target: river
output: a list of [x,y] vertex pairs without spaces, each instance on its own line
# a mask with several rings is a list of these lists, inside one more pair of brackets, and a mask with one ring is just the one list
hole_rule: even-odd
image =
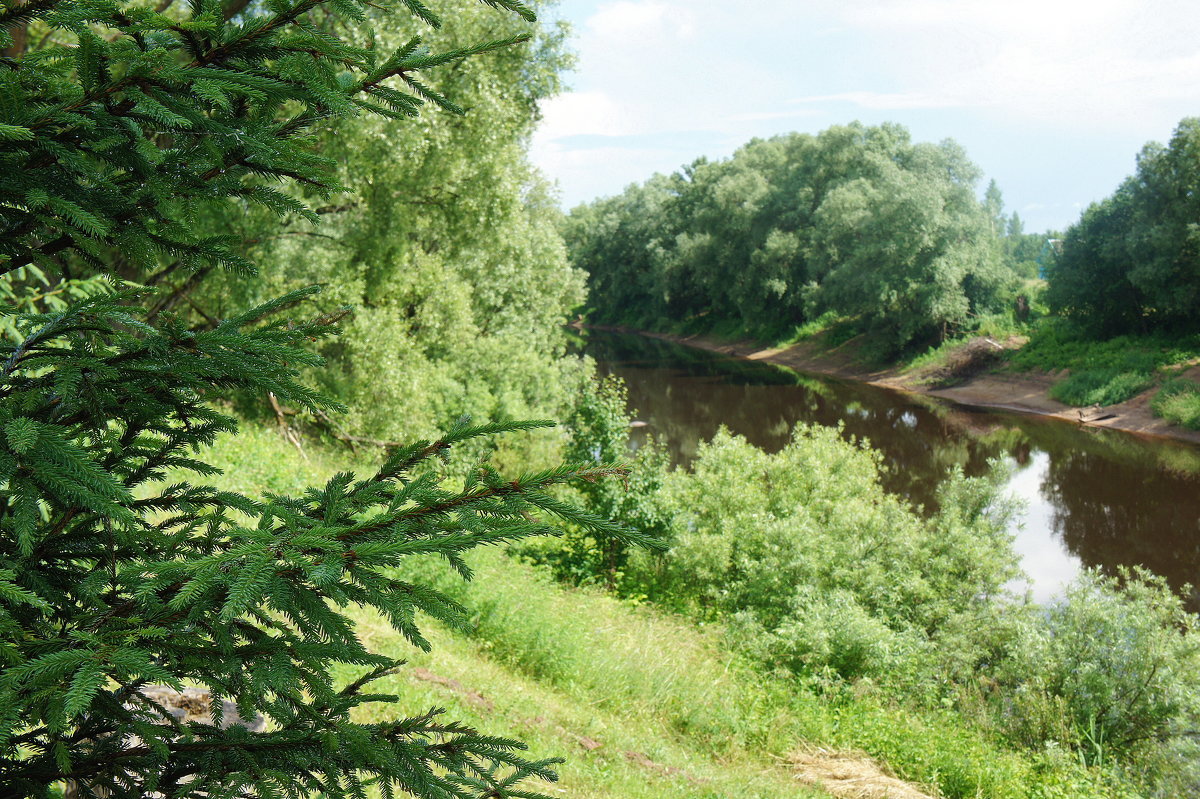
[[[970,475],[983,474],[993,459],[1012,465],[1007,487],[1024,505],[1014,522],[1015,543],[1034,598],[1043,601],[1056,593],[1083,567],[1099,567],[1111,573],[1123,565],[1141,565],[1167,578],[1178,590],[1200,578],[1200,447],[1023,414],[968,408],[931,398],[724,356],[640,336],[588,331],[584,351],[596,359],[601,372],[622,376],[629,388],[630,407],[646,426],[633,429],[635,447],[651,434],[667,446],[676,464],[687,465],[720,425],[771,452],[785,445],[795,424],[843,425],[843,436],[867,440],[882,453],[886,467],[884,487],[925,508],[936,507],[936,488],[956,464]],[[1191,609],[1200,609],[1200,592],[1190,591]]]

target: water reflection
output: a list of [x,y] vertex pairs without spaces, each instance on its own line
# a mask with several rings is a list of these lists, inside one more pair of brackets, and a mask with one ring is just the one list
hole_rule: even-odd
[[[1014,468],[1008,487],[1027,504],[1015,537],[1036,597],[1045,599],[1084,565],[1114,570],[1118,565],[1142,565],[1167,577],[1177,587],[1197,581],[1200,569],[1200,448],[1182,443],[1154,440],[1025,415],[968,409],[926,398],[834,379],[796,373],[765,364],[733,359],[637,336],[590,333],[585,350],[598,360],[602,371],[621,375],[629,386],[630,404],[648,427],[634,431],[635,444],[649,432],[666,443],[676,463],[686,464],[695,457],[699,443],[711,437],[721,424],[771,452],[784,446],[796,422],[842,427],[845,438],[868,439],[882,454],[886,466],[885,487],[928,509],[936,508],[936,487],[956,465],[972,476],[983,473],[992,459],[1007,460]],[[1200,595],[1193,593],[1193,605],[1200,608]]]

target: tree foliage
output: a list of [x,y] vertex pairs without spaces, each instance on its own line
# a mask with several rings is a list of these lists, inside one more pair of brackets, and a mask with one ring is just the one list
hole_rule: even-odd
[[[1200,700],[1194,688],[1200,673],[1200,620],[1162,579],[1140,570],[1108,576],[1085,570],[1057,597],[1040,607],[1012,590],[1020,574],[1009,525],[1012,504],[1002,496],[1006,470],[968,479],[956,468],[939,488],[936,512],[923,512],[883,489],[880,455],[863,444],[845,440],[837,429],[798,426],[782,450],[770,454],[723,430],[703,446],[690,467],[661,472],[646,503],[672,547],[664,553],[631,552],[618,590],[725,629],[727,643],[773,671],[837,697],[861,699],[879,694],[902,704],[955,710],[1003,740],[1048,757],[1064,752],[1120,783],[1131,776],[1152,796],[1181,796],[1196,793]],[[544,558],[557,568],[571,553]],[[1080,788],[1060,795],[1102,795]]]
[[1136,173],[1125,181],[1112,196],[1088,208],[1078,223],[1067,230],[1061,251],[1049,275],[1048,300],[1052,308],[1097,334],[1144,333],[1160,328],[1196,332],[1197,328],[1196,308],[1200,306],[1200,237],[1196,222],[1200,208],[1200,119],[1190,117],[1180,123],[1167,147],[1151,142],[1139,154]]
[[[12,281],[18,298],[54,296],[74,279],[114,271],[124,278],[162,288],[152,305],[151,320],[168,311],[188,316],[194,326],[211,327],[215,320],[288,291],[319,282],[328,289],[314,301],[326,312],[351,307],[342,336],[322,348],[330,366],[307,377],[351,409],[338,425],[360,435],[393,440],[410,434],[431,435],[466,409],[494,418],[562,413],[583,370],[579,361],[565,357],[560,327],[568,312],[582,301],[583,277],[569,266],[556,228],[558,215],[540,175],[529,165],[524,149],[538,117],[537,103],[559,88],[559,71],[569,63],[562,27],[531,26],[516,15],[502,15],[471,0],[446,0],[439,12],[453,14],[455,25],[423,32],[421,45],[436,53],[464,52],[481,42],[528,39],[490,52],[485,57],[455,61],[439,72],[437,91],[413,101],[453,97],[452,110],[470,109],[470,114],[425,114],[407,120],[411,135],[394,136],[395,119],[373,115],[341,116],[322,111],[305,136],[310,156],[334,172],[326,184],[249,174],[236,202],[195,201],[187,230],[194,239],[226,243],[230,258],[259,265],[256,275],[164,251],[139,258],[117,246],[88,260],[69,250],[58,253],[66,281],[56,275],[44,287],[35,275]],[[408,44],[407,32],[321,11],[305,21],[316,35],[371,42],[374,51],[390,51]],[[27,45],[27,58],[42,57],[59,44],[60,34],[44,36],[40,28]],[[273,202],[255,204],[265,191]]]
[[886,352],[933,340],[966,327],[973,316],[1001,308],[1013,277],[1002,256],[998,238],[1006,232],[995,190],[990,211],[973,194],[980,173],[955,143],[913,143],[905,128],[892,124],[870,127],[855,123],[813,135],[793,134],[750,142],[726,162],[700,160],[670,177],[658,176],[619,195],[574,210],[564,232],[575,264],[588,272],[591,302],[599,320],[644,324],[704,317],[709,326],[730,321],[751,332],[777,334],[828,312],[856,318]]
[[[431,434],[467,409],[488,419],[564,413],[584,370],[579,360],[566,357],[562,326],[570,310],[583,301],[583,274],[569,266],[557,227],[559,214],[541,177],[527,161],[527,141],[538,118],[537,102],[559,88],[559,72],[568,62],[561,30],[538,26],[528,42],[459,63],[439,75],[438,89],[470,113],[424,115],[410,122],[413,135],[395,136],[389,120],[357,118],[340,122],[323,133],[316,146],[337,164],[340,181],[347,189],[320,203],[319,229],[294,215],[280,228],[263,214],[247,217],[228,207],[211,225],[239,231],[260,271],[253,279],[213,271],[197,285],[184,273],[168,280],[180,307],[190,301],[214,316],[316,282],[328,287],[319,300],[324,310],[352,307],[342,335],[322,348],[330,366],[312,374],[312,380],[351,409],[339,423],[359,434],[384,439]],[[528,27],[519,19],[500,15],[472,0],[447,2],[456,19],[453,28],[431,32],[429,45],[452,51],[479,40],[511,38]],[[402,44],[400,34],[381,30],[375,37],[380,44]]]
[[[769,664],[799,674],[831,673],[846,680],[866,677],[898,683],[917,672],[927,681],[934,672],[946,676],[951,662],[960,668],[979,654],[981,636],[959,635],[993,614],[1006,594],[1005,583],[1018,574],[1006,523],[1007,505],[998,499],[998,477],[974,478],[952,475],[939,492],[941,511],[927,519],[881,486],[879,454],[864,445],[845,442],[837,429],[797,426],[789,444],[773,455],[723,431],[703,446],[691,470],[676,469],[665,480],[657,501],[672,549],[660,555],[635,555],[630,570],[650,598],[710,619],[730,619],[741,644]],[[954,656],[934,655],[942,647]]]
[[[306,288],[194,327],[115,281],[108,292],[43,313],[6,308],[13,336],[0,347],[0,794],[45,797],[66,778],[85,796],[363,796],[366,788],[425,797],[533,796],[525,778],[553,779],[552,761],[525,759],[518,742],[488,736],[429,712],[372,725],[353,721],[355,707],[391,698],[371,692],[371,683],[402,665],[367,650],[339,609],[350,602],[375,606],[415,646],[428,646],[416,624],[417,610],[452,623],[462,610],[443,594],[404,580],[404,563],[414,557],[442,557],[469,578],[462,554],[469,549],[555,530],[553,521],[635,543],[646,538],[554,499],[545,489],[576,478],[595,479],[614,470],[604,466],[559,467],[506,480],[482,462],[463,479],[447,480],[438,458],[466,441],[546,423],[457,424],[441,437],[396,448],[372,476],[341,474],[299,496],[250,497],[205,486],[204,447],[237,425],[213,403],[228,391],[263,394],[315,414],[338,408],[297,378],[323,360],[309,349],[335,332],[333,316],[278,319],[315,295]],[[327,124],[366,112],[391,121],[408,120],[424,102],[457,110],[422,73],[524,41],[520,33],[435,51],[413,36],[387,47],[365,27],[377,3],[304,0],[225,6],[205,0],[178,7],[111,0],[38,0],[0,11],[7,50],[0,68],[0,225],[0,273],[36,270],[75,279],[79,267],[152,275],[153,268],[251,270],[244,244],[214,223],[229,211],[320,217],[312,202],[338,189],[334,160],[313,150]],[[176,720],[140,690],[149,683],[200,684],[248,718],[261,713],[270,723],[265,731]],[[338,661],[361,667],[361,677],[346,687],[333,684],[330,669]],[[436,26],[437,16],[420,2],[404,0],[406,12]],[[515,0],[487,2],[532,20],[532,12]]]
[[[629,527],[660,538],[667,533],[657,497],[662,488],[668,467],[668,452],[651,437],[634,452],[630,452],[629,433],[632,419],[628,407],[628,390],[622,378],[610,375],[602,378],[595,377],[581,387],[571,414],[565,422],[569,437],[564,456],[570,462],[596,464],[629,462],[628,473],[578,484],[575,490],[581,504],[600,517],[616,520]],[[586,529],[577,529],[554,540],[540,540],[521,545],[517,551],[525,559],[550,566],[556,577],[578,584],[601,582],[611,589],[622,591],[634,590],[623,582],[631,549],[615,537],[599,538]]]

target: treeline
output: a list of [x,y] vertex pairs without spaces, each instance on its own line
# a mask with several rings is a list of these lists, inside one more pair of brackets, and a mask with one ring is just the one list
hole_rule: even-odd
[[1191,333],[1200,332],[1200,235],[1200,118],[1183,119],[1167,146],[1150,142],[1138,156],[1136,173],[1124,181],[1112,196],[1089,207],[1065,235],[1060,254],[1049,273],[1048,302],[1052,308],[1098,337],[1126,334],[1145,334],[1161,330]]
[[1022,277],[1034,277],[1042,236],[1024,234],[1019,216],[1006,217],[994,182],[981,203],[975,192],[981,172],[954,142],[914,143],[906,129],[893,123],[873,127],[855,123],[812,135],[795,133],[750,142],[726,161],[698,160],[671,176],[658,175],[615,196],[573,209],[564,230],[573,263],[589,274],[589,299],[593,321],[651,327],[699,318],[708,330],[727,326],[758,336],[778,335],[823,316],[853,318],[884,355],[940,340],[970,328],[979,317],[1005,310],[1015,298]]

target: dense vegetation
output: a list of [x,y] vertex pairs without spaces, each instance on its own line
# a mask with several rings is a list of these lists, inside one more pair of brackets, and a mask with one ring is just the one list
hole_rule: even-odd
[[[901,363],[937,383],[1007,362],[1012,369],[1070,370],[1050,395],[1070,405],[1112,405],[1169,381],[1200,356],[1196,310],[1200,284],[1194,226],[1196,196],[1200,196],[1200,119],[1185,119],[1166,146],[1150,143],[1139,154],[1137,170],[1111,197],[1090,207],[1065,234],[1026,234],[1018,214],[1006,215],[995,181],[976,199],[977,170],[954,144],[913,144],[899,125],[834,127],[814,136],[795,134],[750,143],[725,162],[697,161],[670,177],[660,176],[574,210],[563,227],[573,262],[588,272],[590,320],[647,329],[751,337],[777,344],[820,335],[828,347],[864,333],[859,354],[867,360]],[[1152,407],[1174,423],[1187,424],[1192,393],[1176,381]],[[1011,356],[972,359],[970,339],[983,336],[1002,341],[1026,336],[1030,344]]]
[[1151,406],[1156,414],[1179,426],[1197,427],[1194,382],[1177,376],[1200,357],[1200,333],[1196,313],[1200,283],[1194,225],[1196,195],[1200,188],[1200,119],[1183,119],[1168,145],[1149,143],[1139,154],[1136,173],[1121,184],[1112,196],[1090,206],[1064,236],[1059,253],[1049,263],[1045,299],[1054,316],[1035,330],[1030,345],[1013,359],[1016,366],[1071,370],[1071,374],[1053,392],[1056,398],[1074,405],[1117,404],[1161,383]]
[[[80,796],[305,796],[534,797],[529,779],[555,780],[555,760],[526,757],[520,740],[586,751],[566,789],[598,796],[809,795],[794,782],[792,759],[806,745],[861,749],[949,797],[1173,796],[1196,792],[1200,632],[1177,598],[1152,575],[1083,576],[1061,601],[1040,609],[1005,589],[1017,567],[993,476],[950,475],[928,517],[882,489],[879,457],[829,430],[799,428],[783,451],[770,455],[724,433],[705,445],[692,468],[672,470],[654,443],[629,454],[626,398],[618,382],[591,384],[586,360],[566,356],[560,323],[582,301],[586,266],[597,317],[648,326],[677,321],[773,336],[839,323],[890,355],[978,329],[986,314],[1004,314],[1035,270],[1042,240],[1005,215],[995,184],[976,200],[977,171],[954,144],[914,144],[900,126],[850,126],[750,143],[728,162],[703,162],[575,212],[565,224],[570,264],[550,192],[526,160],[525,143],[568,58],[562,30],[537,26],[521,2],[445,0],[446,28],[422,2],[403,0],[404,23],[381,25],[376,3],[311,0],[260,4],[44,0],[0,11],[0,224],[0,320],[0,794],[52,797],[71,783]],[[151,683],[203,686],[264,730],[174,721],[141,691]],[[1194,413],[1195,385],[1176,381],[1163,402],[1172,414]],[[567,433],[505,419],[559,414]],[[442,717],[447,698],[465,723]]]
[[727,161],[711,162],[701,159],[669,177],[658,175],[620,195],[574,209],[564,229],[573,263],[587,272],[593,321],[656,328],[691,319],[708,331],[725,328],[762,337],[785,336],[809,321],[851,317],[884,355],[947,338],[971,327],[980,316],[1007,309],[1016,296],[1020,272],[1029,277],[1032,246],[1017,217],[1004,218],[998,189],[991,184],[984,204],[974,194],[980,173],[955,143],[914,143],[903,126],[888,124],[870,128],[856,123],[812,135],[792,134],[750,142]]
[[[442,317],[420,309],[441,293],[452,310],[486,282],[481,274],[527,258],[551,306],[532,315],[544,329],[575,292],[556,240],[522,193],[529,171],[508,142],[483,142],[464,162],[496,150],[491,177],[507,174],[510,182],[482,201],[497,220],[521,226],[521,248],[484,249],[440,218],[464,263],[456,286],[402,285],[414,262],[373,248],[401,240],[432,253],[440,242],[412,225],[382,241],[353,227],[382,223],[368,212],[350,216],[337,245],[364,250],[357,259],[300,263],[297,275],[251,279],[255,244],[278,235],[270,214],[319,220],[328,202],[387,204],[389,185],[346,200],[333,173],[364,113],[395,123],[409,119],[426,102],[457,111],[423,73],[528,42],[528,34],[481,20],[498,9],[533,23],[532,11],[510,0],[460,14],[462,38],[432,51],[416,36],[370,30],[376,3],[161,4],[54,1],[11,5],[0,13],[6,51],[0,82],[1,269],[11,298],[0,382],[0,653],[0,794],[38,797],[55,796],[67,780],[77,796],[363,796],[366,789],[425,797],[533,796],[528,779],[554,780],[553,760],[529,759],[519,741],[489,736],[423,707],[407,718],[393,707],[367,722],[354,717],[362,707],[394,701],[374,685],[404,662],[368,649],[345,608],[374,607],[396,636],[424,650],[417,611],[449,622],[463,615],[459,603],[396,569],[416,556],[437,555],[470,577],[463,555],[472,548],[553,531],[556,517],[601,538],[647,540],[546,494],[556,483],[611,474],[612,468],[560,466],[505,479],[478,457],[467,475],[442,463],[460,444],[548,423],[453,424],[436,439],[389,445],[387,457],[360,477],[338,472],[319,487],[287,485],[287,494],[252,495],[214,488],[203,450],[239,425],[224,401],[269,403],[283,423],[300,414],[326,423],[340,405],[304,384],[300,372],[322,366],[318,348],[351,309],[312,308],[315,286],[271,296],[319,267],[348,280],[343,294],[433,327]],[[534,67],[508,75],[499,67],[496,125],[523,130],[540,90]],[[143,690],[149,683],[204,686],[211,694],[210,722],[177,720]],[[384,372],[335,389],[367,410],[366,385],[385,378],[392,397],[407,395],[398,374]],[[511,274],[461,318],[490,318],[520,282]],[[220,288],[216,306],[192,290],[221,269],[244,276],[245,289]],[[438,27],[439,19],[420,2],[405,2],[407,25]],[[364,124],[358,140],[395,137],[395,127]],[[168,289],[158,294],[122,286],[113,274]],[[260,715],[266,728],[215,723]],[[442,417],[453,392],[430,390]],[[547,357],[554,349],[545,335],[529,349]],[[460,391],[453,401],[500,409]],[[446,191],[473,189],[445,174]],[[381,315],[351,343],[386,325]],[[407,435],[427,424],[414,413]]]
[[[867,751],[903,777],[955,798],[1187,796],[1193,789],[1183,775],[1195,762],[1184,736],[1191,693],[1189,670],[1196,666],[1195,633],[1181,636],[1175,624],[1194,625],[1171,595],[1152,584],[1125,593],[1112,581],[1085,575],[1064,602],[1045,610],[996,593],[981,604],[993,608],[974,625],[937,627],[938,646],[891,648],[926,637],[897,615],[880,624],[862,620],[859,609],[881,604],[872,584],[884,559],[868,556],[867,573],[859,578],[843,559],[854,543],[844,542],[826,576],[844,583],[838,601],[819,608],[826,624],[791,625],[792,642],[809,640],[881,655],[891,667],[847,679],[828,664],[832,646],[809,652],[804,660],[770,667],[755,642],[765,632],[723,612],[704,612],[721,578],[738,584],[750,615],[778,605],[773,596],[746,591],[737,568],[801,565],[755,545],[736,562],[729,560],[730,543],[682,524],[672,527],[694,561],[708,564],[705,585],[694,590],[675,583],[649,603],[635,592],[653,581],[657,559],[628,558],[615,596],[597,586],[565,587],[493,550],[469,557],[478,579],[469,585],[434,560],[411,566],[407,576],[429,581],[472,610],[467,625],[430,624],[431,653],[415,652],[368,609],[352,613],[380,650],[417,666],[386,678],[385,689],[420,704],[449,702],[470,721],[570,755],[561,786],[570,792],[601,797],[809,796],[795,781],[795,755],[813,746]],[[314,446],[308,463],[288,457],[289,444],[268,431],[253,427],[219,442],[212,459],[226,470],[220,486],[248,492],[279,490],[322,480],[339,469],[372,467],[344,452]],[[878,500],[888,509],[896,503],[870,484],[869,456],[814,431],[799,439],[779,467],[830,449],[853,460],[847,485],[813,485],[801,489],[807,496],[838,495],[862,510]],[[755,465],[773,467],[772,458],[726,436],[709,468],[759,497],[770,489],[732,457],[748,454]],[[995,560],[973,570],[986,580],[1011,567],[1011,555],[995,533],[975,551]],[[1132,751],[1101,737],[1132,723],[1167,739],[1136,741]],[[569,581],[590,567],[593,582],[607,583],[608,562],[584,556]],[[776,505],[775,530],[804,523],[805,510]],[[695,491],[701,481],[681,471],[666,480]],[[700,510],[719,525],[725,495]],[[695,519],[677,496],[663,505],[677,509],[680,521]],[[917,560],[929,537],[922,534],[905,556]],[[936,575],[916,574],[908,586],[940,580]],[[1145,703],[1136,701],[1147,676],[1152,687]],[[754,529],[759,521],[741,513],[742,529]],[[380,708],[364,708],[359,718],[379,718]],[[929,613],[945,606],[931,592]],[[973,660],[982,649],[995,659],[986,663]],[[715,543],[717,551],[705,558],[702,545]],[[1100,729],[1091,720],[1103,708]],[[697,612],[710,621],[692,624]]]
[[[953,707],[955,722],[982,732],[994,742],[1035,757],[1057,749],[1093,767],[1094,792],[1140,790],[1165,797],[1196,790],[1199,748],[1191,733],[1200,721],[1200,698],[1193,685],[1200,676],[1200,623],[1161,580],[1146,572],[1121,574],[1120,580],[1087,573],[1048,607],[1035,606],[1006,588],[1019,570],[1006,523],[1007,509],[997,492],[1003,473],[976,479],[953,473],[940,487],[937,513],[923,515],[882,489],[879,456],[867,447],[843,440],[836,429],[799,427],[789,445],[771,455],[723,432],[702,448],[691,468],[668,470],[653,457],[641,459],[642,476],[621,506],[614,506],[593,486],[587,494],[627,523],[644,525],[648,519],[671,546],[664,554],[634,552],[620,561],[602,558],[603,545],[581,546],[578,537],[521,546],[522,554],[568,580],[606,583],[619,592],[723,628],[725,644],[766,670],[837,702],[867,695],[888,698],[919,714]],[[626,428],[627,416],[599,410],[589,416],[597,441]],[[1026,787],[1035,796],[1065,774],[1044,762],[1048,775]],[[599,385],[597,395],[619,400],[619,387]]]
[[1200,333],[1200,245],[1196,238],[1195,222],[1200,206],[1200,118],[1182,120],[1168,145],[1149,143],[1138,156],[1136,174],[1128,178],[1111,197],[1092,205],[1066,233],[1061,252],[1049,274],[1048,300],[1052,308],[1098,337],[1120,334],[1144,334],[1162,331]]
[[[437,90],[468,111],[464,114],[427,114],[406,123],[406,136],[395,135],[395,122],[382,118],[345,120],[322,131],[317,145],[322,155],[337,163],[338,182],[349,188],[318,204],[319,227],[295,216],[280,228],[268,217],[247,217],[227,206],[209,222],[214,231],[237,231],[259,270],[254,278],[217,271],[167,276],[172,288],[162,302],[167,306],[191,303],[217,319],[233,310],[314,283],[325,287],[319,306],[327,313],[350,307],[341,335],[320,349],[329,366],[309,373],[316,385],[351,409],[337,424],[357,435],[387,440],[433,435],[466,411],[487,418],[560,416],[583,373],[579,359],[565,358],[561,323],[583,299],[583,273],[569,266],[557,227],[560,215],[541,177],[529,165],[524,148],[538,118],[537,102],[558,90],[560,70],[569,62],[561,30],[499,15],[474,0],[448,0],[439,10],[453,16],[455,25],[429,32],[424,43],[438,52],[529,33],[531,41],[459,63],[439,74]],[[379,46],[400,47],[407,33],[386,29],[375,34]]]

